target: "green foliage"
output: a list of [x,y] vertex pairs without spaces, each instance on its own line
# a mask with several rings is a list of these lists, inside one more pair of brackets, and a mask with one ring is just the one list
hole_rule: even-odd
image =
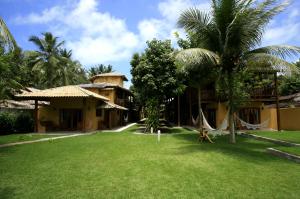
[[148,47],[146,48],[144,53],[140,56],[136,54],[133,57],[131,64],[132,64],[131,73],[133,77],[132,82],[138,93],[140,93],[142,100],[146,100],[147,98],[152,97],[157,98],[161,102],[168,97],[176,95],[179,91],[179,87],[180,83],[176,77],[176,69],[174,57],[170,54],[174,51],[169,40],[161,41],[155,39],[147,42]]
[[90,78],[98,74],[108,73],[113,72],[113,66],[109,64],[107,66],[103,64],[98,64],[98,65],[91,67],[88,71],[88,73]]
[[[141,103],[150,106],[147,108],[149,113],[150,112],[156,113],[160,110],[154,110],[150,111],[148,110],[152,108],[159,109],[159,106],[152,106],[154,100],[158,102],[154,102],[160,105],[164,100],[176,95],[182,91],[182,86],[181,82],[177,77],[177,73],[176,69],[175,60],[172,54],[173,50],[170,40],[162,41],[154,39],[151,41],[147,41],[147,47],[142,55],[134,54],[131,63],[132,69],[131,67],[132,80],[133,86],[136,94]],[[157,119],[156,117],[155,121],[149,121],[148,124],[156,124]]]
[[18,114],[15,121],[14,128],[17,133],[24,133],[33,132],[34,130],[34,120],[33,115],[27,112],[23,112]]
[[12,133],[14,132],[14,127],[16,119],[16,115],[12,113],[6,112],[0,112],[0,135],[2,135]]
[[146,132],[149,132],[151,127],[153,128],[153,132],[157,132],[159,126],[159,122],[160,108],[159,110],[160,105],[159,101],[157,99],[151,98],[153,99],[148,99],[146,103],[146,112],[147,116],[146,125]]
[[22,133],[24,133],[33,132],[34,126],[34,121],[33,117],[30,113],[26,112],[10,112],[2,111],[4,112],[0,112],[0,134]]
[[[279,87],[279,91],[280,95],[288,95],[293,94],[299,92],[300,92],[300,74],[294,72],[290,75],[281,76],[282,79],[281,80]],[[299,70],[300,68],[300,60],[295,63],[295,64],[298,68]]]
[[31,36],[29,40],[35,44],[38,49],[37,51],[32,51],[27,54],[27,66],[32,72],[33,80],[35,80],[34,85],[39,88],[47,88],[66,85],[73,84],[85,83],[87,80],[84,70],[82,68],[81,64],[77,61],[72,60],[72,51],[63,48],[64,41],[59,42],[57,37],[53,36],[51,32],[42,33],[42,38],[35,36]]
[[17,44],[14,38],[10,32],[3,19],[0,16],[0,42],[1,46],[3,46],[5,50],[10,51],[12,51],[18,48]]
[[22,87],[19,82],[20,82],[22,71],[20,70],[21,60],[22,59],[20,49],[15,49],[14,51],[10,51],[6,52],[3,46],[0,45],[0,100],[7,99],[11,98],[14,92],[14,90],[19,89]]

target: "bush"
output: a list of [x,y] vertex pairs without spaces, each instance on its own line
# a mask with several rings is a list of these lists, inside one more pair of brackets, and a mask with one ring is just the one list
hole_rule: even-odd
[[29,112],[0,112],[0,135],[10,134],[15,133],[25,133],[32,132],[34,129],[34,120],[32,116]]
[[14,128],[17,133],[24,133],[33,132],[34,128],[34,120],[31,114],[27,113],[23,112],[25,113],[22,113],[18,114],[16,119],[15,122]]
[[1,135],[13,133],[14,131],[14,126],[16,119],[16,115],[12,113],[6,112],[0,112],[0,133]]

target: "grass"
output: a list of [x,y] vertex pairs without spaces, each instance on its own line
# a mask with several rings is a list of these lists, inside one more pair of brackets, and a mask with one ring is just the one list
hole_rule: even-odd
[[290,142],[299,143],[300,143],[300,131],[283,131],[279,132],[275,131],[250,131],[249,133],[255,134],[261,136],[276,139]]
[[17,142],[28,141],[36,140],[44,138],[55,137],[57,137],[57,135],[37,134],[13,134],[9,135],[1,135],[0,138],[0,145],[3,144],[13,143]]
[[100,133],[92,135],[69,138],[47,142],[9,147],[0,149],[0,198],[190,198],[289,198],[299,198],[300,192],[300,169],[299,164],[268,155],[264,150],[268,147],[274,147],[273,144],[240,137],[236,145],[228,144],[228,137],[221,137],[215,140],[215,144],[200,143],[196,141],[198,135],[190,131],[182,129],[180,133],[163,135],[159,144],[155,135],[135,135],[135,126],[122,133]]

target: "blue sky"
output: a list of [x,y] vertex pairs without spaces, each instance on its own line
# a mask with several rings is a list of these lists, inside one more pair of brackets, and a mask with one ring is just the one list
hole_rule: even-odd
[[[41,32],[51,31],[57,36],[66,41],[66,47],[73,50],[74,58],[80,61],[85,68],[92,66],[99,63],[108,64],[112,64],[115,70],[125,74],[130,78],[130,61],[131,57],[134,52],[141,52],[145,46],[146,41],[155,37],[161,39],[170,39],[175,43],[174,32],[177,31],[184,37],[184,32],[176,28],[176,21],[181,11],[192,6],[196,6],[203,10],[209,10],[209,0],[97,0],[22,0],[0,0],[0,13],[6,22],[9,28],[16,39],[20,47],[25,50],[32,50],[36,48],[28,41],[29,36],[34,35],[40,35]],[[274,19],[267,28],[264,37],[262,45],[277,44],[287,44],[300,46],[300,0],[294,0],[288,9]]]

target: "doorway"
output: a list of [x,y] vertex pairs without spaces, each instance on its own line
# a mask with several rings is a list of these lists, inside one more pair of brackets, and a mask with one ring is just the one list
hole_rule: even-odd
[[83,126],[82,125],[82,110],[80,109],[60,109],[60,128],[61,130],[70,131],[82,130]]

